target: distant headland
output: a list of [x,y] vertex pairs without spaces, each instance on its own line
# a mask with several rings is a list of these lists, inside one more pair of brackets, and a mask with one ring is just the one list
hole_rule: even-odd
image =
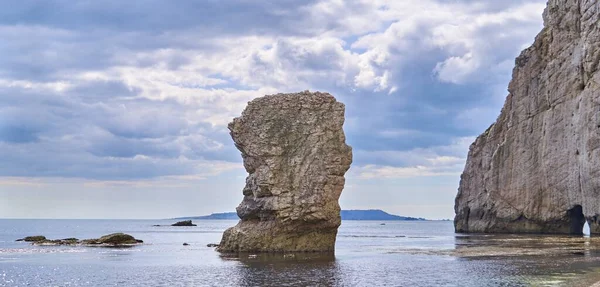
[[[399,221],[426,221],[427,219],[423,218],[407,217],[390,214],[382,210],[374,209],[369,210],[341,210],[341,220],[368,220]],[[186,219],[199,220],[238,220],[239,218],[236,212],[226,212],[222,213],[213,213],[209,215],[203,216],[196,216],[186,217],[172,218],[178,220]]]

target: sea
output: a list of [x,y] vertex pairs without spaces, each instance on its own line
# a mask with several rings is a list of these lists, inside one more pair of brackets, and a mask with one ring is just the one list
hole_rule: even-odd
[[[22,220],[0,220],[0,286],[478,286],[589,286],[600,280],[600,238],[584,236],[486,235],[454,234],[452,223],[448,221],[343,221],[338,233],[335,255],[307,254],[254,254],[222,255],[206,244],[219,242],[223,231],[237,222],[230,220],[198,220],[195,227],[170,227],[171,220]],[[36,246],[14,240],[31,235],[44,235],[50,239],[76,237],[81,239],[94,238],[114,232],[125,232],[145,241],[143,245],[127,248]]]

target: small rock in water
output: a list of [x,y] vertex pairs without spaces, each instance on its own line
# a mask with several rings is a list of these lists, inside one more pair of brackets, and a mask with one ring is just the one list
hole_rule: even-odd
[[191,244],[185,243],[183,243],[183,246],[189,246]]
[[209,243],[211,244],[207,244],[207,247],[219,247],[219,244]]
[[380,225],[387,225],[385,223],[381,223]]
[[105,235],[96,240],[100,244],[112,244],[116,245],[127,244],[132,244],[143,243],[143,241],[136,239],[132,236],[128,234],[120,233],[112,233],[114,234]]
[[172,226],[197,226],[197,225],[192,223],[192,220],[187,220],[183,221],[180,221],[171,225]]
[[47,240],[45,236],[28,236],[21,239],[17,239],[16,241],[34,242],[44,241]]

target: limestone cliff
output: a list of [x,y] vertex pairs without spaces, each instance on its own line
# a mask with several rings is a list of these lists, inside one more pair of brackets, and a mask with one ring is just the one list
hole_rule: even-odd
[[600,233],[600,77],[598,71],[600,59],[600,32],[599,27],[600,3],[595,0],[550,0],[544,14],[544,27],[531,47],[523,51],[517,59],[505,104],[496,122],[471,145],[455,204],[455,228],[457,232],[491,232],[580,234],[586,218],[593,233]]
[[265,252],[298,251],[333,252],[337,231],[341,221],[338,201],[345,183],[344,173],[349,169],[352,159],[352,149],[346,144],[343,129],[345,106],[327,93],[306,93],[269,95],[251,101],[241,115],[228,125],[236,147],[241,151],[245,169],[249,173],[243,192],[244,198],[236,211],[241,220],[237,225],[225,231],[218,250],[222,252]]

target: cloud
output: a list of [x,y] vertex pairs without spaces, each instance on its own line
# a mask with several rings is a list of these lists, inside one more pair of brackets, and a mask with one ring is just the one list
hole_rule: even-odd
[[[435,167],[420,166],[410,167],[397,167],[383,166],[367,165],[359,169],[359,178],[363,179],[386,178],[406,178],[426,176],[460,175],[461,171],[454,168],[450,169]],[[462,164],[462,159],[459,159]]]
[[427,0],[387,1],[226,1],[182,1],[176,5],[157,0],[143,3],[114,1],[76,3],[57,0],[53,1],[10,1],[0,15],[0,52],[4,57],[0,58],[0,176],[78,178],[119,182],[123,181],[194,177],[205,178],[226,170],[212,167],[239,165],[240,157],[228,134],[226,124],[241,112],[249,100],[267,94],[311,89],[330,92],[347,105],[346,130],[348,141],[355,149],[355,169],[362,178],[418,176],[456,173],[467,150],[463,143],[485,129],[495,118],[502,102],[513,60],[521,48],[531,42],[541,23],[542,0],[520,1],[445,1]]
[[[363,179],[384,178],[404,178],[430,176],[459,175],[463,170],[467,155],[468,147],[474,139],[473,137],[457,138],[451,145],[443,146],[437,146],[426,148],[417,148],[412,150],[402,151],[396,151],[392,150],[384,151],[359,151],[358,153],[360,162],[370,162],[369,164],[353,167],[351,172],[359,177]],[[360,158],[365,157],[369,159]]]
[[[442,81],[460,84],[469,81],[482,81],[486,79],[478,76],[476,72],[486,69],[488,75],[495,71],[500,72],[507,69],[503,65],[504,61],[511,59],[513,55],[529,43],[533,42],[532,32],[541,30],[541,24],[539,20],[540,11],[544,10],[545,4],[538,0],[538,3],[527,3],[504,10],[486,12],[469,19],[465,18],[451,24],[444,24],[434,28],[432,41],[435,46],[441,47],[456,55],[450,57],[436,65],[434,72],[438,77]],[[498,49],[499,46],[506,46],[507,42],[514,43],[520,41],[521,45],[512,46],[508,49]],[[511,33],[507,31],[517,31]]]
[[0,161],[7,164],[0,165],[0,174],[7,176],[35,177],[40,176],[77,177],[95,179],[128,179],[181,175],[196,175],[205,173],[207,162],[227,161],[238,163],[240,159],[232,145],[227,146],[223,143],[228,136],[226,130],[212,127],[209,121],[195,121],[181,112],[187,110],[183,104],[172,100],[152,100],[139,96],[140,90],[128,88],[122,83],[87,81],[83,85],[73,84],[74,88],[57,91],[37,87],[0,89],[6,95],[0,99],[3,104],[0,109]]

